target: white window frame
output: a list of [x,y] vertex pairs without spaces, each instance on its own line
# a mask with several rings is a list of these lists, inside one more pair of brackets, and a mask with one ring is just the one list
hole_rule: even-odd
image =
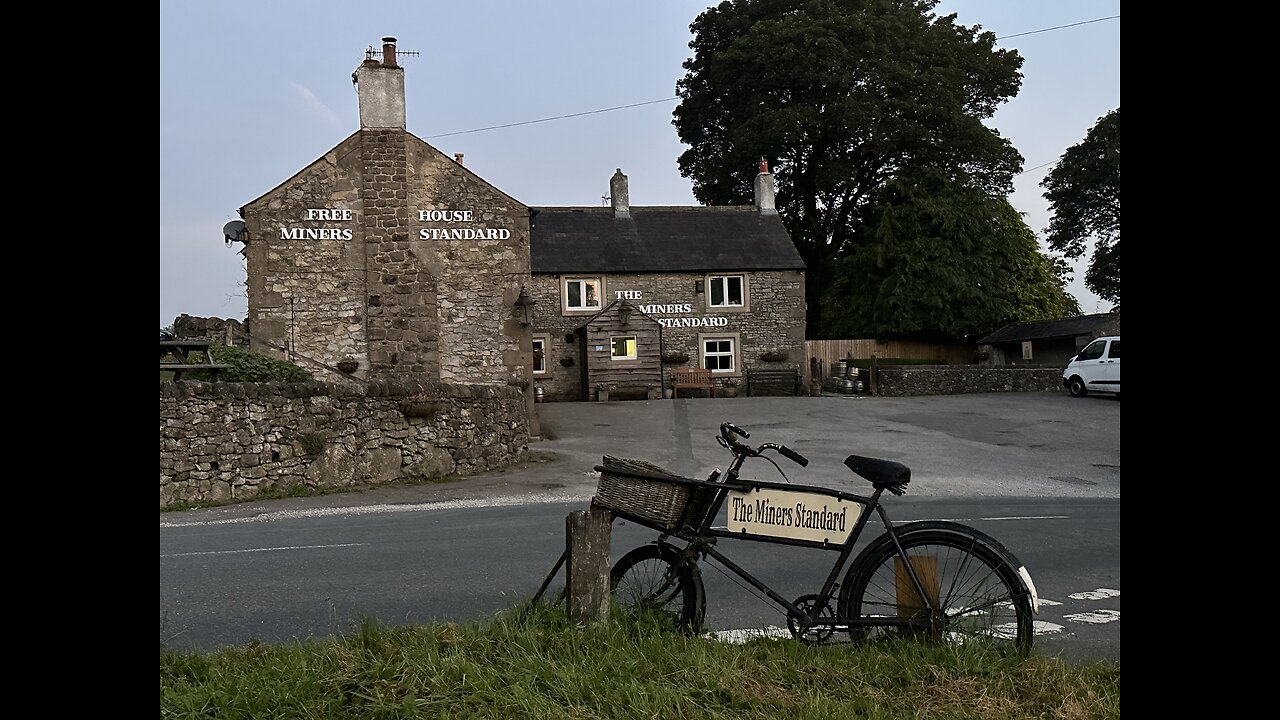
[[[638,359],[638,338],[634,335],[619,335],[617,336],[610,336],[609,343],[611,360],[616,361],[633,361]],[[622,356],[614,355],[614,342],[617,340],[631,340],[632,355]]]
[[[531,352],[532,374],[537,375],[543,375],[547,374],[547,364],[550,342],[550,336],[546,334],[533,335],[531,342]],[[541,344],[542,354],[542,369],[538,369],[538,362],[535,354],[538,349],[538,344]]]
[[[699,367],[706,369],[707,364],[706,360],[708,356],[721,357],[730,356],[733,365],[732,369],[709,369],[713,376],[735,377],[741,375],[741,341],[740,334],[734,333],[726,333],[724,334],[699,334],[698,339]],[[707,343],[714,341],[730,341],[730,350],[727,354],[718,351],[711,353],[707,353]]]
[[[707,309],[724,310],[749,310],[749,301],[747,275],[739,273],[723,274],[707,275],[705,279],[705,301]],[[729,282],[730,278],[738,278],[741,288],[741,303],[729,303]],[[725,304],[713,304],[713,287],[716,283],[722,285],[724,292]]]
[[[561,282],[562,309],[565,314],[582,314],[599,312],[604,306],[605,290],[604,276],[565,276]],[[580,297],[585,300],[586,292],[585,292],[586,285],[593,282],[597,285],[597,304],[593,306],[584,305],[579,307],[573,307],[569,305],[569,287],[571,283],[581,283]]]

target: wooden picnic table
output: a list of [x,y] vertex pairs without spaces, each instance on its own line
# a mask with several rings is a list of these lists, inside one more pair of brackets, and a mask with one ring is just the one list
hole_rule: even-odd
[[[182,380],[183,371],[210,371],[216,380],[222,370],[228,369],[230,365],[215,363],[211,351],[213,341],[205,339],[160,340],[160,370],[172,372],[174,381]],[[192,362],[195,357],[203,358],[203,362]]]

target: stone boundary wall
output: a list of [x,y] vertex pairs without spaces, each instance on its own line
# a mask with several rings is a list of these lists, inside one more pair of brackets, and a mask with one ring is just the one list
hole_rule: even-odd
[[974,393],[1053,391],[1063,390],[1061,367],[1008,367],[933,365],[878,366],[878,394],[882,396],[906,396]]
[[161,381],[160,388],[160,508],[181,504],[217,504],[250,499],[263,492],[305,486],[314,490],[384,484],[399,479],[418,480],[477,474],[526,459],[529,434],[525,395],[516,387],[428,383],[375,382],[364,385],[322,383],[218,383]]

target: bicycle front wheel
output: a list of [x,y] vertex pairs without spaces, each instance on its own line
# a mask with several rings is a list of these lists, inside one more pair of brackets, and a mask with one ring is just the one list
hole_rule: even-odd
[[684,561],[677,549],[666,543],[643,545],[625,554],[612,568],[611,577],[614,605],[627,614],[656,620],[661,624],[689,635],[700,633],[705,612],[705,599],[700,571],[693,563]]
[[[1019,576],[1020,563],[997,542],[977,530],[950,523],[928,523],[933,527],[904,528],[899,532],[900,554],[888,534],[870,544],[851,566],[841,591],[839,612],[843,617],[877,619],[911,624],[853,625],[850,632],[855,640],[902,635],[931,637],[946,642],[1004,647],[1025,655],[1031,651],[1033,636],[1031,593]],[[911,576],[913,570],[929,601],[924,603]]]

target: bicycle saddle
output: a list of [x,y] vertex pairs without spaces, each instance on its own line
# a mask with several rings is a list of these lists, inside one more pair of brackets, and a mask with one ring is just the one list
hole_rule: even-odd
[[887,489],[895,495],[903,494],[905,487],[910,481],[910,468],[898,462],[855,455],[849,455],[843,463],[856,474],[871,482],[876,489]]

